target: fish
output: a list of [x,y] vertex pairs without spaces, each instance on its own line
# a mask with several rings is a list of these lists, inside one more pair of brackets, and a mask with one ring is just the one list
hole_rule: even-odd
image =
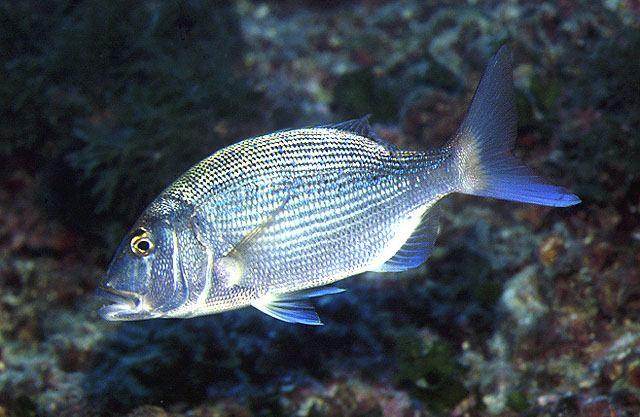
[[322,325],[311,299],[343,292],[334,283],[364,272],[396,273],[420,266],[431,255],[439,230],[439,201],[449,194],[460,193],[553,207],[566,207],[580,203],[578,196],[537,176],[512,155],[517,127],[511,57],[508,46],[502,46],[489,62],[458,131],[443,148],[427,151],[403,150],[377,136],[366,117],[330,125],[281,131],[253,137],[220,149],[185,172],[154,199],[121,242],[97,291],[108,302],[98,310],[103,320],[124,321],[160,318],[185,318],[212,314],[251,306],[283,322],[311,325]]

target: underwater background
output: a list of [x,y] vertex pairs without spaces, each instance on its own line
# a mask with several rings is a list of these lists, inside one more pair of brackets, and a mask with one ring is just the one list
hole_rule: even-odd
[[[636,0],[566,1],[421,1],[417,0],[301,1],[53,1],[22,0],[0,3],[0,339],[0,416],[233,416],[368,417],[391,416],[548,416],[611,417],[640,415],[640,5]],[[317,301],[322,328],[281,323],[251,308],[194,319],[117,323],[101,321],[94,290],[118,241],[147,204],[178,175],[210,153],[237,140],[278,129],[342,121],[369,113],[378,135],[405,149],[438,148],[455,132],[488,59],[505,42],[513,48],[519,127],[516,154],[554,183],[568,187],[584,201],[576,207],[557,209],[458,195],[446,198],[441,233],[432,257],[422,267],[399,274],[365,274],[340,283],[348,292]]]

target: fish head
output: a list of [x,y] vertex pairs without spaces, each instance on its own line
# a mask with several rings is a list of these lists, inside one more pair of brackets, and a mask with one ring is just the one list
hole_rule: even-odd
[[125,321],[149,319],[163,317],[183,304],[188,292],[187,286],[181,266],[177,232],[167,220],[157,220],[136,225],[121,242],[98,289],[98,296],[108,299],[111,303],[102,307],[98,312],[103,319],[113,321]]

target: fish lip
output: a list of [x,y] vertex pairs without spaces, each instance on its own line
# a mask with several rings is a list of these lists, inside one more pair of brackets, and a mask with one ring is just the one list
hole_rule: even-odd
[[139,312],[142,305],[142,300],[140,295],[130,292],[117,290],[103,286],[100,286],[96,291],[96,296],[106,299],[112,303],[104,305],[98,310],[98,314],[104,319],[110,321],[115,321],[126,320],[126,317]]

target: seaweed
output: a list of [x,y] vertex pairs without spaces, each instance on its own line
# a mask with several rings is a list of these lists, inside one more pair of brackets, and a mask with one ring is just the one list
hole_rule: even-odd
[[123,411],[143,401],[157,404],[184,401],[197,402],[206,398],[209,385],[214,382],[219,384],[239,382],[233,370],[239,361],[229,346],[228,341],[212,321],[199,319],[190,321],[154,322],[124,324],[104,342],[104,346],[94,354],[93,363],[86,375],[87,391],[98,409],[108,407],[113,410]]
[[399,370],[396,378],[398,383],[406,387],[419,399],[425,402],[427,407],[435,411],[444,411],[452,408],[467,396],[467,391],[463,384],[465,376],[465,369],[455,358],[451,348],[446,342],[428,335],[424,337],[419,337],[413,332],[407,332],[398,336],[397,347],[399,358]]
[[[218,128],[223,121],[245,122],[256,115],[254,104],[261,98],[238,73],[243,45],[236,13],[232,5],[215,1],[139,2],[116,1],[107,3],[88,0],[79,2],[60,2],[46,6],[26,1],[16,8],[5,5],[0,9],[8,52],[1,64],[8,70],[7,80],[0,85],[1,112],[3,119],[2,136],[9,139],[0,146],[2,154],[26,154],[36,168],[44,166],[46,161],[56,160],[53,169],[40,171],[48,185],[44,199],[59,202],[56,213],[64,219],[66,211],[78,212],[78,202],[71,194],[88,196],[79,210],[99,215],[80,224],[77,215],[71,225],[84,231],[99,233],[109,223],[125,224],[133,220],[143,206],[176,176],[227,141]],[[58,169],[61,163],[70,169]],[[64,204],[68,199],[74,206]]]

